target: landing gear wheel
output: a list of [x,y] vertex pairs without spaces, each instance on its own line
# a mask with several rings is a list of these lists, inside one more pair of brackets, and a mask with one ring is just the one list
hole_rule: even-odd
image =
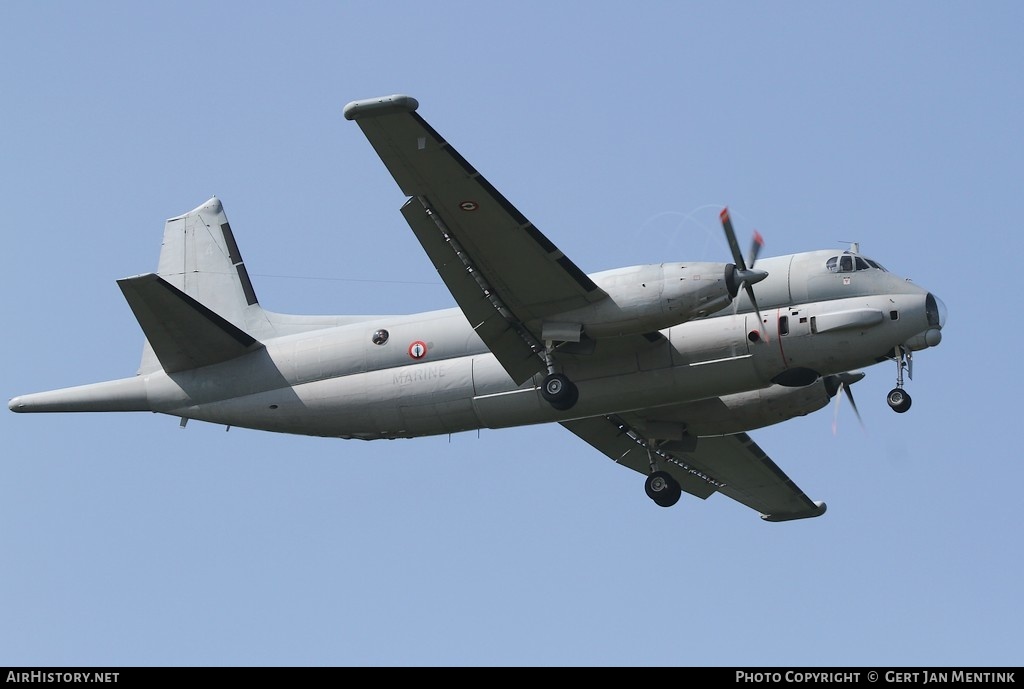
[[670,507],[676,504],[680,498],[682,490],[679,484],[669,473],[662,471],[655,471],[646,478],[645,485],[645,490],[648,496],[657,504],[662,507]]
[[902,388],[895,388],[887,394],[887,402],[892,409],[898,413],[904,413],[911,407],[911,397]]
[[579,396],[578,388],[564,374],[548,374],[544,379],[541,388],[542,397],[554,408],[561,411],[567,410],[574,406],[578,400]]

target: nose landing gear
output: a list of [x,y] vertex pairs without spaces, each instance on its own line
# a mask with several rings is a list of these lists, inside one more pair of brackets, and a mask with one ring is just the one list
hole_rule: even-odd
[[894,356],[897,366],[897,380],[896,387],[889,392],[887,396],[887,402],[892,409],[898,413],[904,413],[910,408],[912,400],[910,396],[903,388],[903,372],[905,368],[908,373],[908,377],[912,378],[912,352],[904,347],[900,346],[895,349]]
[[898,387],[891,390],[887,396],[887,402],[892,409],[899,414],[905,412],[911,407],[911,397],[901,388]]

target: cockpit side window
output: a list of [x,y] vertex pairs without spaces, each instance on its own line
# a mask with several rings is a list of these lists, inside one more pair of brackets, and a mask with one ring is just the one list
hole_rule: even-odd
[[827,270],[831,272],[836,272],[837,269],[838,257],[833,256],[827,261],[826,266]]
[[840,257],[840,272],[852,272],[853,268],[853,257],[849,255],[844,255]]
[[867,263],[863,258],[859,257],[855,257],[856,270],[867,270],[869,267]]

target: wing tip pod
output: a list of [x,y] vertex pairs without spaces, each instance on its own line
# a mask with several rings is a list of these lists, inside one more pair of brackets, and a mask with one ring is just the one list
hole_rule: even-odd
[[827,506],[825,502],[821,501],[815,501],[812,508],[805,511],[797,512],[774,514],[762,514],[760,515],[763,520],[771,522],[778,522],[809,518],[821,516],[826,512]]
[[388,96],[352,101],[345,106],[343,112],[346,119],[355,120],[361,117],[382,115],[397,112],[414,112],[418,107],[418,101],[412,97],[401,93]]

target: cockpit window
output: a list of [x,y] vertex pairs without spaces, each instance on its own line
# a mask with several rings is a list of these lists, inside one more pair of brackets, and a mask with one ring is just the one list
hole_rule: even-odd
[[866,270],[872,268],[884,271],[887,270],[875,261],[854,255],[848,252],[844,252],[841,256],[834,256],[828,259],[826,263],[826,269],[831,272],[848,272]]

